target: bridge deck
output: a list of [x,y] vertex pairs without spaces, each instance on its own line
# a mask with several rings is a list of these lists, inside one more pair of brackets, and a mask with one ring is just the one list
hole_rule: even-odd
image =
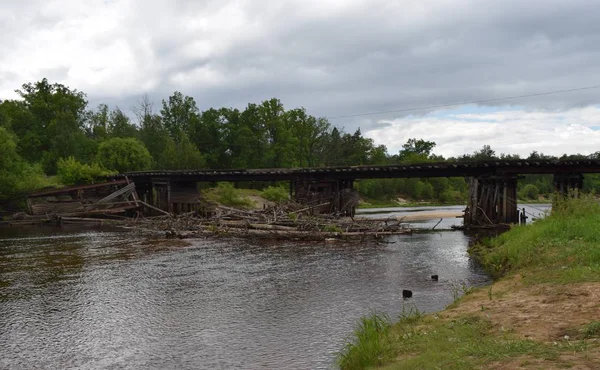
[[324,167],[306,168],[250,169],[240,169],[216,170],[210,169],[165,171],[161,170],[125,173],[115,176],[115,178],[129,177],[141,182],[148,181],[153,178],[163,178],[175,181],[196,182],[229,181],[284,181],[300,179],[341,179],[394,178],[455,177],[484,176],[502,176],[524,174],[554,174],[577,173],[600,173],[600,160],[593,160],[540,160],[536,161],[524,160],[502,160],[470,162],[448,162],[424,163],[405,165]]

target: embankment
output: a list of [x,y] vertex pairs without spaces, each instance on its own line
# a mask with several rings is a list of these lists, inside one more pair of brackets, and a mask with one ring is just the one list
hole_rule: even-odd
[[374,315],[364,318],[358,326],[353,337],[339,354],[338,365],[343,369],[359,369],[375,367],[386,369],[552,369],[557,368],[600,369],[600,227],[600,204],[590,197],[559,202],[551,215],[528,226],[517,226],[499,237],[487,241],[473,248],[470,253],[481,262],[496,279],[492,286],[476,289],[464,289],[464,295],[445,310],[432,315],[422,315],[416,309],[408,310],[394,322],[384,315]]

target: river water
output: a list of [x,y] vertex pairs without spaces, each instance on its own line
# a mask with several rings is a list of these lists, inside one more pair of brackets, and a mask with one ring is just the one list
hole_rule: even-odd
[[[112,229],[51,229],[0,229],[0,369],[123,369],[308,369],[331,368],[337,352],[351,333],[358,318],[372,311],[384,312],[394,318],[405,309],[414,307],[427,312],[438,311],[451,303],[459,285],[485,285],[490,279],[466,254],[469,238],[461,232],[447,231],[391,237],[383,243],[319,243],[251,242],[243,240],[164,240],[151,235]],[[401,296],[402,289],[412,289],[414,297],[404,301]],[[431,274],[439,274],[439,282],[430,281]]]

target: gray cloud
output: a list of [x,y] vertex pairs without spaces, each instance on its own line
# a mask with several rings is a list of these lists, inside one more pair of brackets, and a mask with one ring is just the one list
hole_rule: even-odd
[[[415,1],[358,0],[346,1],[174,1],[118,1],[73,2],[3,1],[0,65],[4,76],[0,81],[0,96],[7,97],[24,82],[48,77],[86,92],[91,102],[106,102],[128,107],[143,93],[148,93],[157,103],[176,90],[195,97],[200,107],[223,106],[242,107],[249,103],[278,96],[288,107],[305,106],[310,113],[321,116],[333,116],[480,100],[600,84],[600,15],[594,2],[585,0],[517,1],[474,1],[460,2],[439,0]],[[599,89],[501,102],[497,105],[515,104],[526,110],[564,110],[598,103]],[[367,132],[379,120],[389,120],[404,116],[399,113],[333,120],[334,124],[353,130],[360,125]]]

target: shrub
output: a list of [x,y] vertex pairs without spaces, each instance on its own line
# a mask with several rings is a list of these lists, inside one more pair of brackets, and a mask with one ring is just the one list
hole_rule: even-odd
[[152,161],[152,157],[143,143],[135,138],[113,138],[101,143],[98,148],[98,152],[96,158],[96,162],[107,169],[114,170],[119,172],[138,171],[149,169]]
[[44,174],[40,165],[33,165],[26,162],[17,152],[16,138],[11,132],[0,126],[0,200],[7,200],[21,195],[27,192],[33,191],[45,187],[52,185]]
[[74,157],[69,157],[67,158],[60,158],[57,164],[58,168],[57,175],[61,182],[66,185],[76,185],[93,183],[99,179],[116,173],[107,170],[95,163],[91,165],[78,162]]
[[275,187],[269,186],[261,192],[261,196],[266,199],[270,201],[276,202],[280,202],[285,201],[289,199],[289,195],[288,190],[282,187]]
[[244,196],[242,192],[234,187],[231,183],[227,182],[223,182],[218,184],[217,188],[213,189],[213,194],[208,196],[209,197],[226,206],[239,207],[247,208],[253,205],[253,201]]
[[535,185],[531,184],[528,184],[523,187],[523,189],[519,192],[519,196],[523,199],[537,199],[539,195],[539,190]]

